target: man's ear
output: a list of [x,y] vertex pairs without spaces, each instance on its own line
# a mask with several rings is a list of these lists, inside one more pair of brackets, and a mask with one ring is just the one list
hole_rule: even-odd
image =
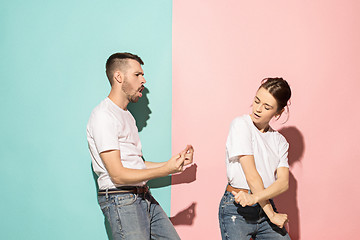
[[122,83],[124,77],[122,73],[119,71],[115,71],[113,76],[114,80],[118,82],[118,83]]

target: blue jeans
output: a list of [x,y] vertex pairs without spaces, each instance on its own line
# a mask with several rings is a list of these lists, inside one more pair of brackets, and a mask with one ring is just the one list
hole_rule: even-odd
[[[234,201],[234,195],[231,193],[226,191],[221,200],[219,208],[219,221],[222,239],[231,240],[248,240],[251,238],[255,239],[268,240],[289,240],[290,238],[285,228],[280,229],[280,228],[270,222],[268,218],[261,208],[259,204],[253,206],[249,206],[243,207],[235,202]],[[276,211],[274,204],[274,211]]]
[[143,194],[126,193],[102,195],[98,196],[98,202],[106,218],[110,224],[113,240],[123,239],[130,240],[168,239],[180,239],[175,229],[166,214],[158,203],[148,191],[147,193]]

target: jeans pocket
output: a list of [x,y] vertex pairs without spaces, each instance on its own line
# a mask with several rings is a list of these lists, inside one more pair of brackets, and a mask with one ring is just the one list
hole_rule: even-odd
[[116,196],[116,205],[119,207],[121,207],[133,204],[136,200],[137,198],[137,194],[131,193],[127,194],[125,194]]
[[223,196],[221,200],[221,203],[227,205],[229,204],[233,204],[235,200],[235,198],[231,193],[227,192],[223,195]]
[[105,197],[98,197],[98,203],[102,211],[104,210],[102,209],[108,208],[111,203],[111,202],[110,200],[106,200]]

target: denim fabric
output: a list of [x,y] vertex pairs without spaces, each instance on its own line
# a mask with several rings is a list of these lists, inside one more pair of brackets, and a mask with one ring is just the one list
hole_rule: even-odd
[[98,196],[98,202],[106,218],[110,224],[113,240],[123,239],[130,240],[168,239],[180,239],[180,238],[166,214],[158,203],[148,191],[146,194],[137,194],[129,193],[111,194]]
[[[231,240],[249,240],[250,238],[263,240],[289,240],[290,238],[285,228],[280,229],[280,228],[270,222],[266,215],[258,204],[251,206],[243,207],[235,202],[234,201],[234,195],[231,193],[226,191],[221,200],[219,208],[219,221],[222,239]],[[273,204],[274,210],[276,210],[274,205]]]

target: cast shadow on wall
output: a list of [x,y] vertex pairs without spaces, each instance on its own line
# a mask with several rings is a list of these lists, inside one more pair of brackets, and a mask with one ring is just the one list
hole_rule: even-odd
[[[179,225],[193,225],[194,220],[196,216],[196,202],[192,202],[190,205],[170,218],[170,219],[174,226]],[[174,185],[183,184],[188,184],[192,182],[196,181],[197,166],[196,163],[195,163],[185,169],[182,173],[175,174],[171,176],[172,183],[170,184]]]
[[138,129],[139,133],[140,132],[144,129],[143,128],[147,126],[147,120],[150,119],[150,114],[152,113],[148,105],[149,105],[149,100],[147,96],[149,92],[149,90],[145,87],[143,91],[142,92],[143,96],[139,99],[137,103],[131,103],[128,105],[128,109],[136,120],[136,125]]
[[[182,173],[155,179],[149,181],[148,185],[150,189],[155,188],[160,188],[168,186],[177,184],[190,183],[196,180],[197,165],[193,163],[193,165],[186,168]],[[147,95],[150,91],[146,88],[142,91],[143,95],[136,104],[130,103],[128,108],[134,117],[139,131],[140,133],[147,125],[147,121],[150,117],[151,111],[149,107],[149,100]],[[195,209],[196,203],[192,203],[192,204],[174,216],[169,218],[174,225],[192,225],[193,221],[195,217]]]
[[[172,185],[183,184],[187,184],[196,181],[197,164],[193,164],[187,168],[181,173],[171,175],[173,176],[168,176],[155,179],[149,181],[148,184],[150,188],[160,188]],[[170,221],[175,225],[192,225],[196,214],[196,202],[192,202],[190,205],[170,218]]]
[[286,192],[275,198],[275,202],[277,209],[279,212],[288,214],[289,223],[288,228],[289,233],[292,240],[300,240],[300,226],[299,211],[297,199],[297,190],[298,186],[297,181],[291,171],[291,168],[297,163],[301,163],[302,158],[304,153],[304,139],[302,134],[295,126],[293,126],[283,128],[279,131],[287,140],[289,144],[288,159],[290,167],[289,178],[289,188]]

